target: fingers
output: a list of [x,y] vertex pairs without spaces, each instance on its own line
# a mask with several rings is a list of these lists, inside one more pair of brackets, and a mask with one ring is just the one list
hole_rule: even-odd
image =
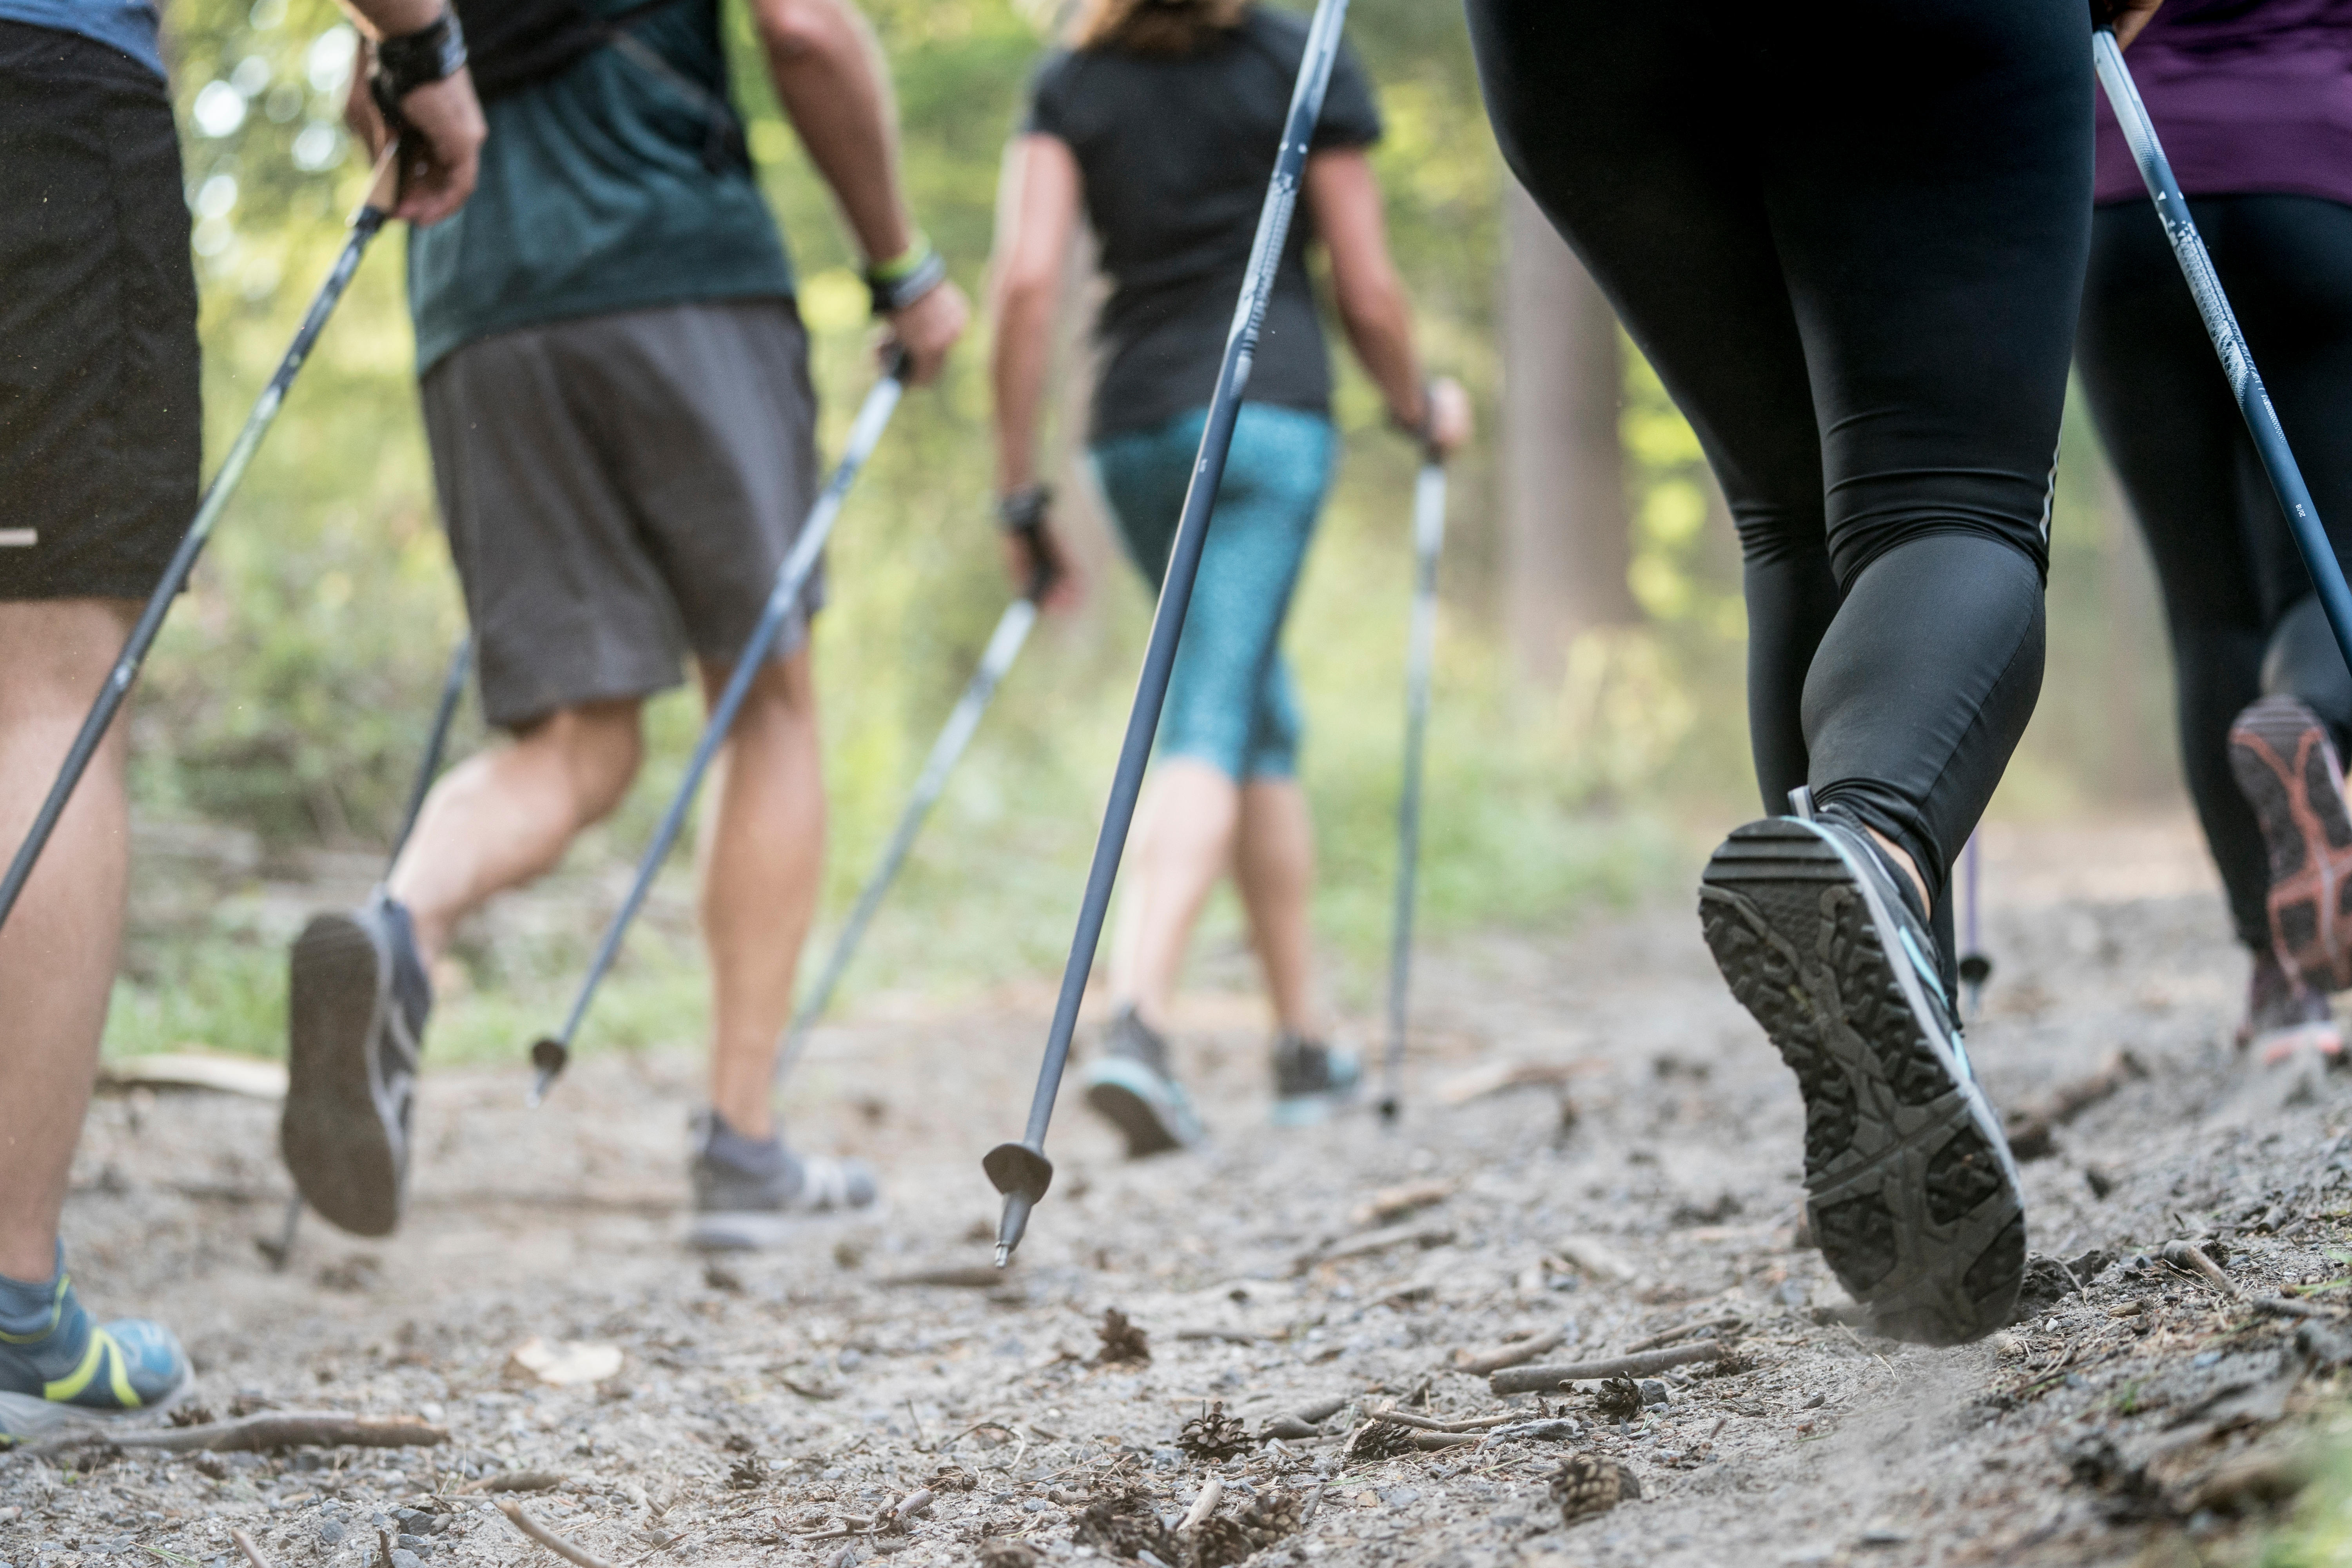
[[890,318],[890,340],[906,350],[910,359],[909,384],[927,385],[940,375],[949,354],[967,328],[971,312],[967,299],[952,282],[943,282]]
[[2158,9],[2162,0],[2144,0],[2144,3],[2126,4],[2120,7],[2113,25],[2118,46],[2127,47]]
[[1439,457],[1448,457],[1467,444],[1473,434],[1472,405],[1465,389],[1454,379],[1443,378],[1432,384],[1429,431],[1431,446]]
[[399,108],[407,127],[402,154],[404,163],[401,199],[394,215],[418,226],[428,226],[455,213],[472,192],[478,175],[479,153],[486,135],[486,124],[468,74],[462,70],[446,79],[417,88],[402,100]]

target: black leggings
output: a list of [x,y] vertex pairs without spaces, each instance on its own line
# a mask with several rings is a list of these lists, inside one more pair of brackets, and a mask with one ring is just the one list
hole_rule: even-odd
[[2030,717],[2041,683],[2048,500],[2092,209],[2090,27],[2082,0],[1829,0],[1765,7],[1723,0],[1468,0],[1473,38],[1496,131],[1508,163],[1596,279],[1693,426],[1727,496],[1745,552],[1752,751],[1768,812],[1785,812],[1789,790],[1807,784],[1823,812],[1883,831],[1912,855],[1935,899]]
[[[2226,885],[2240,941],[2260,952],[2269,948],[2267,856],[2252,814],[2229,772],[2226,733],[2238,712],[2263,694],[2292,693],[2308,702],[2333,729],[2340,754],[2352,737],[2352,682],[2151,204],[2136,202],[2098,210],[2080,337],[2081,368],[2098,426],[2145,534],[2162,585],[2173,648],[2181,745],[2188,784]],[[2252,195],[2199,198],[2189,204],[2339,559],[2352,561],[2352,206],[2315,196]]]

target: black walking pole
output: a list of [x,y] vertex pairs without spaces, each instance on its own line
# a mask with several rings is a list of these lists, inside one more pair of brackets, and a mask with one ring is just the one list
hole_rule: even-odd
[[1030,1213],[1049,1186],[1054,1168],[1042,1151],[1158,723],[1267,301],[1283,254],[1309,146],[1340,40],[1348,0],[1318,0],[1276,158],[1167,569],[1024,1135],[1020,1142],[998,1145],[982,1161],[991,1181],[1005,1196],[994,1252],[998,1268],[1006,1266],[1023,1237]]
[[774,642],[798,604],[852,486],[888,424],[904,392],[910,362],[903,350],[894,350],[884,377],[868,392],[856,416],[841,458],[778,571],[763,612],[710,713],[697,747],[624,900],[611,921],[559,1034],[541,1038],[530,1053],[538,1073],[527,1102],[536,1108],[568,1061],[570,1047],[598,986],[614,959],[627,930],[682,827],[703,775],[730,732],[733,721]]
[[[1007,606],[990,639],[980,662],[934,744],[883,855],[865,883],[814,987],[791,1021],[771,1080],[781,1085],[805,1047],[809,1033],[824,1013],[866,929],[902,866],[922,826],[976,730],[999,685],[1016,660],[1038,616],[1040,601],[1052,584],[1052,568],[1044,565],[1028,591]],[[1034,529],[1028,531],[1035,560],[1047,560]]]
[[2282,426],[2130,74],[2113,31],[2102,26],[2093,36],[2096,69],[2219,356],[2265,472],[2284,510],[2342,654],[2352,666],[2352,592],[2291,452]]
[[[438,774],[448,734],[461,700],[471,662],[471,638],[462,637],[453,654],[442,687],[421,763],[399,826],[386,859],[387,880],[414,829],[425,801]],[[257,1245],[276,1270],[282,1270],[289,1259],[306,1203],[298,1190],[290,1198],[277,1238],[257,1238]]]
[[394,142],[388,143],[376,166],[368,196],[351,218],[349,237],[306,313],[288,350],[203,495],[190,526],[140,616],[68,752],[46,799],[0,882],[0,926],[5,922],[82,776],[125,700],[173,601],[188,581],[197,559],[260,443],[278,415],[291,384],[339,302],[371,241],[384,225],[395,202]]
[[1412,929],[1416,895],[1424,754],[1435,632],[1437,574],[1445,525],[1446,476],[1442,461],[1433,455],[1423,463],[1417,480],[1414,516],[1416,574],[1408,646],[1405,749],[1399,811],[1399,855],[1391,950],[1387,1046],[1383,1093],[1378,1106],[1384,1121],[1395,1122],[1402,1110],[1402,1077],[1406,1042]]

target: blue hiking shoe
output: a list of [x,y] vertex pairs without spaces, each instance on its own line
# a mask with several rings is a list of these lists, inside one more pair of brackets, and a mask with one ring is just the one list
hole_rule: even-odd
[[1874,1327],[1892,1337],[1940,1345],[1974,1340],[2008,1323],[2023,1276],[2027,1237],[2018,1175],[1999,1121],[1973,1077],[1930,934],[1909,887],[1866,834],[1840,821],[1775,817],[1738,827],[1713,856],[1703,876],[1698,906],[1706,940],[1735,997],[1750,1011],[1797,1077],[1806,1105],[1806,1208],[1812,1235],[1843,1286],[1873,1311]]
[[1142,1158],[1200,1143],[1206,1131],[1185,1093],[1170,1072],[1168,1041],[1142,1022],[1131,1005],[1119,1008],[1112,1022],[1101,1051],[1087,1067],[1083,1080],[1087,1104],[1118,1128],[1127,1142],[1129,1158]]
[[386,1236],[398,1226],[404,1202],[417,1069],[433,994],[405,908],[380,891],[359,910],[314,916],[296,942],[290,959],[289,1086],[280,1128],[281,1153],[302,1197],[331,1223],[360,1236]]
[[1331,1047],[1286,1031],[1276,1044],[1273,1064],[1275,1092],[1270,1119],[1276,1126],[1301,1127],[1320,1124],[1353,1099],[1361,1083],[1362,1068],[1358,1052],[1344,1047]]
[[159,1323],[128,1319],[99,1326],[81,1305],[63,1268],[62,1247],[57,1274],[47,1283],[0,1279],[0,1449],[41,1437],[70,1425],[163,1411],[184,1395],[194,1383],[190,1363],[176,1338]]
[[876,1211],[881,1194],[873,1171],[860,1161],[792,1153],[775,1134],[761,1141],[738,1132],[712,1110],[696,1118],[695,1146],[690,1166],[696,1208],[688,1235],[688,1245],[711,1252],[753,1250],[784,1245],[804,1232],[810,1220],[865,1216]]

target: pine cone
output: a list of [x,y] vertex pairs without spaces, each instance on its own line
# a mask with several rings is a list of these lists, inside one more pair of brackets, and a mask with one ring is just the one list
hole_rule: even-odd
[[933,1492],[965,1492],[974,1490],[977,1485],[976,1477],[970,1471],[954,1465],[947,1465],[936,1470],[924,1485]]
[[1575,1452],[1568,1456],[1549,1483],[1549,1495],[1561,1510],[1564,1521],[1570,1522],[1608,1510],[1625,1500],[1638,1500],[1643,1496],[1637,1477],[1614,1460]]
[[1627,1377],[1603,1379],[1594,1397],[1597,1410],[1602,1416],[1612,1418],[1629,1418],[1638,1415],[1643,1407],[1643,1396],[1637,1382]]
[[734,1461],[730,1469],[728,1484],[730,1489],[740,1490],[755,1490],[765,1487],[770,1482],[771,1473],[767,1463],[755,1454]]
[[1240,1515],[1240,1523],[1248,1533],[1254,1547],[1261,1549],[1274,1544],[1297,1532],[1304,1523],[1308,1494],[1301,1492],[1280,1493],[1267,1492],[1255,1497]]
[[1009,1539],[983,1542],[980,1556],[980,1568],[1037,1568],[1045,1562],[1044,1555],[1034,1546],[1024,1541]]
[[1197,1527],[1192,1537],[1192,1568],[1237,1568],[1257,1549],[1247,1530],[1240,1521],[1233,1518],[1213,1517]]
[[1214,1402],[1204,1414],[1188,1420],[1181,1427],[1177,1446],[1199,1460],[1221,1460],[1246,1453],[1251,1442],[1244,1421],[1225,1415],[1222,1402]]
[[1140,1492],[1125,1492],[1095,1500],[1081,1513],[1072,1533],[1073,1543],[1094,1547],[1115,1558],[1134,1559],[1140,1550],[1149,1550],[1163,1563],[1175,1565],[1182,1561],[1181,1546],[1174,1533],[1164,1525],[1150,1495]]
[[1096,1364],[1105,1365],[1149,1363],[1151,1359],[1146,1331],[1129,1321],[1124,1313],[1116,1308],[1107,1309],[1097,1332],[1101,1346]]
[[1362,1428],[1351,1438],[1347,1451],[1349,1455],[1367,1459],[1380,1459],[1419,1451],[1413,1438],[1415,1429],[1398,1423],[1376,1420]]

